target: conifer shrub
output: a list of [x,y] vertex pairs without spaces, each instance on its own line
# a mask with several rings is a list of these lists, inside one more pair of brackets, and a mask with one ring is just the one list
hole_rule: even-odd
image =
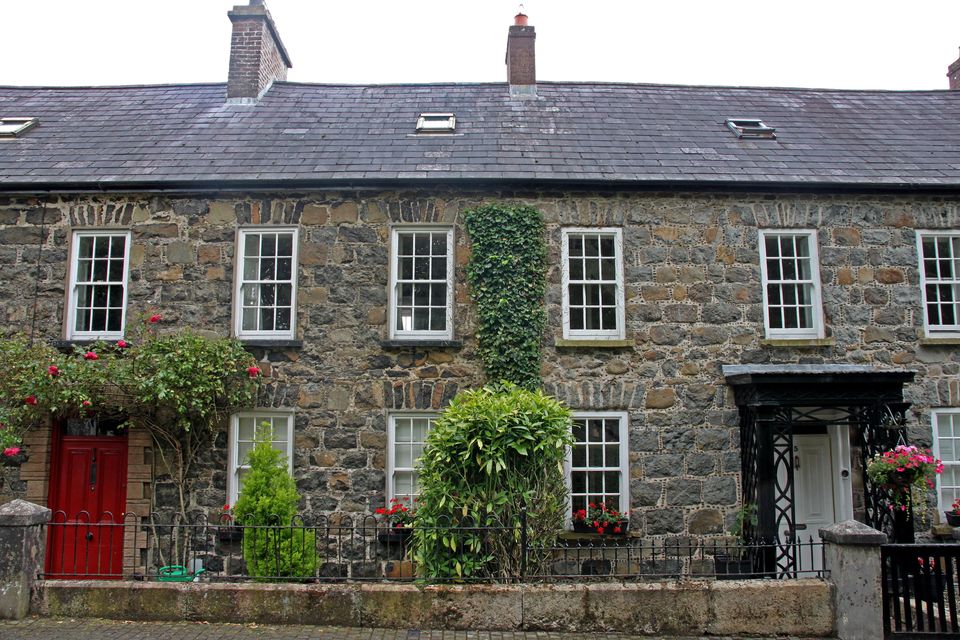
[[269,422],[257,428],[254,446],[248,454],[249,471],[245,477],[242,492],[234,508],[237,522],[244,526],[242,549],[248,573],[252,577],[263,580],[282,578],[307,578],[315,575],[317,563],[315,533],[296,524],[298,507],[300,499],[294,480],[289,472],[284,454],[272,446]]

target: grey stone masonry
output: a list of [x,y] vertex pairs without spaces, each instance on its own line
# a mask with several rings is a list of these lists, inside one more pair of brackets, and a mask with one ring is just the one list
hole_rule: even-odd
[[857,521],[849,520],[819,530],[825,544],[824,553],[824,568],[830,572],[830,580],[832,583],[838,640],[872,640],[883,637],[881,576],[880,545],[887,543],[887,536],[883,533]]
[[[385,503],[389,414],[396,411],[441,411],[457,392],[485,382],[476,352],[475,319],[464,272],[471,246],[462,222],[465,210],[491,202],[529,204],[543,213],[549,249],[546,303],[549,321],[543,341],[543,388],[578,412],[617,412],[627,417],[632,535],[721,534],[731,523],[740,494],[739,416],[720,367],[731,364],[844,364],[916,370],[916,380],[906,387],[911,441],[931,445],[930,408],[960,406],[960,352],[955,345],[924,342],[915,230],[960,230],[960,197],[843,195],[429,191],[322,191],[198,197],[138,194],[0,198],[0,259],[6,276],[0,284],[0,324],[7,333],[32,325],[47,339],[62,339],[71,230],[89,228],[119,228],[132,230],[128,318],[158,311],[166,327],[186,327],[229,336],[233,314],[235,244],[238,226],[298,225],[300,242],[295,341],[283,345],[251,347],[266,377],[261,405],[296,409],[293,466],[306,514],[368,514]],[[454,231],[454,341],[418,345],[389,342],[390,228],[410,224],[451,225]],[[561,233],[564,227],[609,227],[622,229],[626,339],[611,344],[562,341]],[[827,340],[781,343],[765,339],[757,232],[771,228],[816,230]],[[194,511],[215,513],[225,504],[228,438],[224,430],[196,474],[189,500]],[[161,477],[155,485],[154,508],[162,508],[173,494]]]
[[0,619],[22,619],[29,614],[32,588],[36,578],[43,565],[45,532],[44,525],[49,521],[51,512],[49,509],[18,499],[0,506]]

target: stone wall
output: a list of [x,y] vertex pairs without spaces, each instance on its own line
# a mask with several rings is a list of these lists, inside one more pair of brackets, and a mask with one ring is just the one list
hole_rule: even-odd
[[[333,192],[232,197],[93,196],[0,199],[0,257],[6,277],[0,285],[0,315],[3,331],[32,330],[47,338],[62,338],[69,232],[72,227],[121,226],[133,229],[130,311],[162,313],[167,327],[188,326],[223,335],[230,333],[234,245],[238,224],[300,224],[297,334],[303,345],[254,349],[267,379],[263,405],[297,407],[294,469],[307,513],[370,512],[384,501],[387,411],[398,409],[441,409],[458,391],[484,381],[475,352],[474,322],[463,270],[470,251],[462,223],[464,209],[495,200],[529,203],[544,212],[551,248],[543,372],[546,389],[576,409],[622,410],[629,413],[633,531],[654,535],[720,533],[736,505],[740,464],[736,408],[719,372],[721,363],[856,363],[917,369],[916,382],[907,388],[907,400],[914,403],[911,439],[930,444],[929,407],[960,406],[960,353],[953,344],[923,344],[915,229],[960,228],[959,198],[860,196],[637,194],[517,194]],[[415,222],[456,224],[456,348],[387,347],[389,225]],[[624,227],[627,336],[633,346],[610,348],[560,347],[560,228],[571,225]],[[800,347],[764,341],[757,228],[817,228],[828,340]],[[223,504],[226,484],[225,432],[207,456],[191,497],[196,508],[213,512]],[[165,506],[169,485],[156,483],[155,506]]]
[[321,585],[194,583],[179,584],[78,581],[44,581],[35,591],[34,612],[48,616],[151,620],[198,620],[215,622],[323,625],[454,630],[532,630],[671,635],[774,636],[833,637],[834,613],[830,599],[830,585],[824,581],[808,579],[779,581],[704,581],[588,584],[419,586],[407,584],[325,584]]

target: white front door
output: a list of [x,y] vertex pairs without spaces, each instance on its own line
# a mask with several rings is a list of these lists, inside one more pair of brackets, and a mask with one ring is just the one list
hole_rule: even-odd
[[[837,522],[837,466],[830,435],[794,435],[794,464],[796,535],[799,542],[820,541],[819,530]],[[819,548],[800,545],[798,550],[799,569],[822,570],[822,555]]]

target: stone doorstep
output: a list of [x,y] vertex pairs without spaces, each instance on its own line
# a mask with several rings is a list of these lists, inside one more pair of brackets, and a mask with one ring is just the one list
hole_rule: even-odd
[[40,580],[34,592],[33,612],[45,616],[150,620],[203,620],[211,622],[330,625],[356,627],[407,628],[463,630],[527,630],[596,632],[598,619],[604,621],[604,630],[624,633],[665,634],[832,637],[834,626],[830,584],[819,579],[782,581],[685,581],[528,584],[518,585],[432,585],[368,583],[304,584],[118,582]]

